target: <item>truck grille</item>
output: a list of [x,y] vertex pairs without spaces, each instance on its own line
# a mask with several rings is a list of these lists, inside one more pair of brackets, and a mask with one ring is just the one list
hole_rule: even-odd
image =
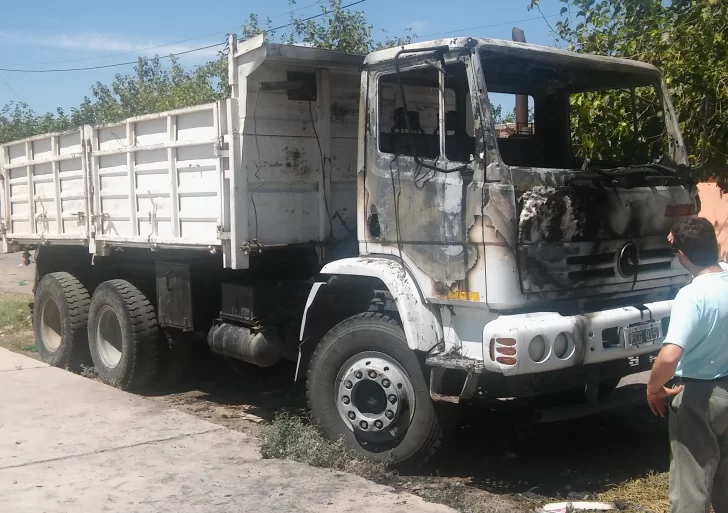
[[[540,292],[599,286],[624,284],[628,291],[635,282],[635,270],[637,282],[671,277],[685,274],[663,237],[651,237],[636,240],[622,240],[591,242],[550,243],[530,244],[522,245],[520,249],[520,265],[522,284],[525,292]],[[638,258],[637,263],[622,255],[626,244],[634,244]],[[617,263],[623,258],[622,265]]]

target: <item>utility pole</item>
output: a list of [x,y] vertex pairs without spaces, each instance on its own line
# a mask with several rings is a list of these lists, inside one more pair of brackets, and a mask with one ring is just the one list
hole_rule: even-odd
[[144,83],[143,64],[143,59],[142,57],[138,57],[137,65],[138,75],[138,80],[140,85]]

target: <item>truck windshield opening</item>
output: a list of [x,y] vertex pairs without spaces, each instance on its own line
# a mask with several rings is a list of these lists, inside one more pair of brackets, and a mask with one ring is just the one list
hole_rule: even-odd
[[[510,166],[562,169],[610,168],[643,165],[656,162],[669,151],[669,141],[659,77],[649,70],[592,62],[570,57],[525,56],[485,51],[482,55],[483,69],[492,107],[501,117],[495,121],[499,149],[504,162]],[[503,93],[514,97],[527,95],[528,109],[526,118],[520,120],[512,100],[503,102]]]

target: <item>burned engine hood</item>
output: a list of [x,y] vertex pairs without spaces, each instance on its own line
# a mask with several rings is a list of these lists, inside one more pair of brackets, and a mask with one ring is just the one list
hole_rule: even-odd
[[535,171],[514,173],[518,209],[518,238],[519,270],[524,293],[564,292],[576,296],[621,292],[674,285],[686,281],[686,272],[674,257],[666,238],[673,224],[680,219],[694,214],[696,210],[695,188],[683,185],[640,186],[627,188],[580,182],[567,178],[574,173]]

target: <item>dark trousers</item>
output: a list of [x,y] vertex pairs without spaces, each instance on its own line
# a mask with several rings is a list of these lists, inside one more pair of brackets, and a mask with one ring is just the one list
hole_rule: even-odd
[[671,513],[710,513],[711,502],[716,513],[728,513],[728,380],[705,382],[687,382],[683,391],[671,401],[669,425],[672,456],[670,474],[670,489]]

